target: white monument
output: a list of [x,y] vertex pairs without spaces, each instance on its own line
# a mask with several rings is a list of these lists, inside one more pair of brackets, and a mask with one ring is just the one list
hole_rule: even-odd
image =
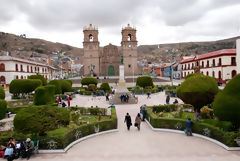
[[236,56],[237,70],[238,75],[240,72],[240,39],[237,39],[236,42]]
[[[120,65],[119,68],[119,82],[117,88],[115,90],[115,94],[110,97],[109,103],[112,104],[136,104],[137,102],[135,96],[134,97],[130,91],[126,88],[126,84],[124,76],[124,65]],[[127,102],[121,101],[120,97],[123,95],[128,95],[129,97],[128,101]]]

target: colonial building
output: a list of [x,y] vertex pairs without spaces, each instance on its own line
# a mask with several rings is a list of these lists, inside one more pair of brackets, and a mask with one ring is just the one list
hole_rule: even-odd
[[229,80],[233,78],[237,73],[236,60],[236,49],[225,49],[217,51],[200,55],[186,59],[182,60],[180,63],[182,67],[181,77],[184,78],[189,74],[194,73],[202,73],[205,75],[211,76],[215,78],[219,81],[224,83]]
[[83,48],[84,52],[84,59],[83,63],[84,67],[84,76],[112,76],[119,75],[119,66],[121,63],[121,59],[123,59],[124,68],[126,76],[136,75],[138,74],[137,55],[137,48],[136,29],[132,27],[128,24],[128,26],[123,28],[121,34],[122,32],[122,37],[121,46],[117,46],[110,44],[106,46],[102,47],[99,46],[98,33],[98,28],[90,24],[89,27],[84,28],[83,32],[84,34]]
[[1,86],[8,86],[13,79],[27,79],[28,76],[33,75],[40,74],[44,76],[47,80],[50,80],[54,78],[55,68],[52,67],[48,65],[44,64],[17,58],[9,56],[0,56],[0,82]]

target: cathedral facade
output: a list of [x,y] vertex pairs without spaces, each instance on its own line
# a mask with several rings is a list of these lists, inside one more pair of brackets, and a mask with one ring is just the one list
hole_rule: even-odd
[[138,72],[137,57],[138,53],[137,52],[137,48],[136,29],[132,27],[128,24],[128,26],[123,28],[121,33],[122,37],[121,46],[117,46],[110,44],[106,46],[102,47],[99,46],[98,35],[98,29],[91,24],[83,30],[84,36],[83,46],[84,54],[83,60],[84,70],[84,76],[119,76],[119,66],[121,63],[121,59],[123,59],[123,63],[126,76],[131,76],[139,74]]

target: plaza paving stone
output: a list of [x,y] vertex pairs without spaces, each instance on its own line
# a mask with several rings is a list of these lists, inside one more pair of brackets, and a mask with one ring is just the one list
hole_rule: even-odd
[[[131,131],[127,131],[126,126],[124,123],[124,117],[127,111],[129,112],[133,121],[139,111],[139,107],[143,104],[151,105],[164,104],[166,97],[162,91],[160,94],[151,94],[151,99],[147,99],[147,95],[138,96],[139,100],[138,104],[132,105],[117,105],[116,107],[118,118],[118,124],[119,132],[105,134],[88,139],[75,145],[63,154],[41,154],[33,155],[31,160],[36,161],[64,160],[77,161],[157,161],[161,160],[168,161],[240,161],[240,151],[228,151],[213,143],[197,137],[188,137],[182,134],[178,134],[166,132],[160,132],[152,131],[148,125],[144,122],[141,125],[141,129],[139,132],[135,127],[131,127]],[[77,105],[80,107],[87,107],[91,106],[106,107],[110,105],[105,101],[105,97],[92,98],[91,96],[83,96],[77,95],[72,102],[72,105]],[[171,103],[175,100],[171,98]]]

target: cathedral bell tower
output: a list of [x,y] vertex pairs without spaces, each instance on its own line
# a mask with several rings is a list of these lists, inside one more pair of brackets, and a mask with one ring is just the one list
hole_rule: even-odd
[[99,76],[99,49],[98,32],[98,28],[90,24],[88,27],[84,27],[83,33],[84,33],[83,49],[84,51],[84,61],[83,63],[84,67],[84,76]]
[[130,26],[130,24],[128,24],[127,27],[125,27],[123,28],[121,34],[122,32],[122,43],[121,41],[122,52],[124,68],[125,75],[127,76],[131,76],[136,75],[138,74],[137,57],[138,56],[137,51],[137,43],[136,34],[136,30],[135,28]]

